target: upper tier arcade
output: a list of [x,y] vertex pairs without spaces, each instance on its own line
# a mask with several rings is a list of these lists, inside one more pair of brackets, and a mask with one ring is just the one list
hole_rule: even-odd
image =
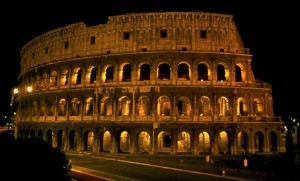
[[222,14],[198,12],[158,12],[156,13],[144,13],[120,15],[108,17],[107,23],[88,27],[85,23],[81,22],[73,24],[47,32],[29,41],[22,49],[20,54],[21,58],[21,74],[39,66],[46,64],[65,61],[71,58],[88,57],[112,54],[126,54],[142,52],[181,51],[206,54],[204,53],[238,54],[251,57],[248,49],[244,47],[232,16]]

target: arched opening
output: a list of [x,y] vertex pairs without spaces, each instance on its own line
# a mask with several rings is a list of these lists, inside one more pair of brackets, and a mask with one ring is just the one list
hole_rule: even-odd
[[42,85],[40,85],[44,88],[46,88],[48,84],[48,72],[44,72],[42,75]]
[[255,152],[263,152],[264,142],[264,137],[262,132],[257,132],[255,135]]
[[127,153],[129,152],[130,144],[130,139],[129,135],[127,131],[123,131],[120,136],[120,152],[123,153]]
[[127,64],[123,66],[123,68],[122,72],[123,70],[122,75],[122,82],[127,82],[131,81],[131,65],[129,64]]
[[38,105],[37,101],[33,101],[32,106],[32,116],[37,116],[38,114]]
[[69,134],[69,149],[71,150],[75,150],[77,149],[78,141],[78,135],[76,131],[74,130],[72,130]]
[[148,133],[144,131],[142,131],[138,136],[138,152],[145,153],[149,153],[150,151],[150,137],[149,133]]
[[171,114],[171,103],[170,99],[166,96],[162,96],[158,99],[157,104],[157,114],[160,116],[170,116]]
[[85,80],[86,84],[94,84],[96,82],[97,70],[95,67],[96,66],[88,66],[90,67],[86,68],[85,75]]
[[53,138],[54,136],[52,130],[48,130],[46,134],[46,141],[49,145],[53,146]]
[[159,133],[158,136],[158,151],[163,152],[169,152],[170,150],[171,144],[171,140],[172,142],[171,135],[167,132],[163,131]]
[[83,150],[86,151],[93,151],[94,139],[94,133],[91,131],[87,131],[86,133],[85,131],[83,143],[84,147]]
[[262,116],[264,111],[263,107],[263,103],[261,99],[259,98],[255,98],[253,101],[253,112],[254,116]]
[[226,80],[225,67],[223,65],[219,64],[217,66],[217,81],[225,81]]
[[113,66],[109,65],[111,66],[108,66],[105,70],[104,78],[104,82],[112,82],[114,77],[114,71]]
[[166,147],[170,147],[171,145],[171,136],[169,135],[164,135],[163,138],[163,146]]
[[230,104],[227,98],[223,96],[221,97],[220,97],[218,101],[219,105],[219,115],[222,116],[230,116],[231,114]]
[[111,149],[111,135],[109,131],[105,131],[103,135],[103,152],[105,152],[109,153]]
[[67,69],[65,69],[61,71],[60,80],[60,85],[65,86],[63,85],[68,85],[69,73]]
[[200,133],[199,136],[199,153],[210,153],[211,151],[210,137],[208,133],[204,131],[205,132]]
[[219,153],[225,154],[228,153],[229,149],[228,148],[229,145],[227,144],[229,143],[228,140],[228,136],[226,132],[224,131],[223,131],[219,133],[218,141],[218,145]]
[[158,70],[158,79],[161,80],[170,80],[170,66],[168,64],[164,63],[163,63],[159,65]]
[[96,81],[97,73],[97,69],[94,67],[92,67],[89,73],[90,74],[89,77],[90,75],[89,82],[90,84],[94,84]]
[[100,106],[100,115],[109,116],[113,114],[113,110],[112,99],[108,97],[104,97],[101,101]]
[[53,116],[55,111],[55,99],[53,98],[49,98],[47,101],[47,116]]
[[144,96],[143,96],[139,98],[138,103],[138,114],[139,116],[143,116],[150,115],[150,110],[151,106],[150,105],[150,101],[148,97]]
[[85,111],[85,115],[87,116],[89,116],[93,115],[94,104],[93,99],[92,97],[88,97],[85,101],[85,109],[84,107]]
[[246,132],[239,132],[238,135],[238,151],[242,153],[249,153],[249,137]]
[[70,115],[72,116],[76,116],[80,115],[80,103],[79,99],[75,98],[74,97],[71,101],[71,110]]
[[[40,108],[39,107],[39,112],[40,116],[44,116],[46,111],[46,104],[45,100],[40,100],[39,106]],[[29,109],[28,112],[29,114]]]
[[39,129],[37,137],[41,139],[43,139],[43,132],[44,131],[40,130]]
[[180,152],[191,152],[191,145],[190,134],[184,131],[180,133],[177,136],[177,151]]
[[61,149],[64,147],[64,140],[63,142],[64,138],[64,132],[61,130],[60,129],[57,133],[57,147]]
[[50,75],[50,78],[49,83],[51,87],[57,86],[57,71],[52,71]]
[[127,116],[131,115],[131,100],[126,96],[122,96],[124,97],[119,98],[118,103],[118,115],[123,116]]
[[77,85],[81,84],[82,78],[82,69],[78,67],[73,69],[72,78],[72,83],[71,81],[72,85]]
[[198,108],[199,112],[199,116],[210,116],[211,114],[211,106],[210,99],[208,97],[204,96],[202,96],[199,101],[198,105],[200,106]]
[[[29,136],[29,130],[28,129],[25,129],[25,131],[24,131],[24,137],[25,139],[28,139]],[[51,139],[53,138],[51,137]],[[52,130],[51,133],[52,133]],[[52,147],[52,144],[51,144]],[[51,140],[52,141],[52,140]],[[52,143],[52,142],[51,142]]]
[[77,73],[76,85],[77,85],[81,84],[82,76],[82,69],[79,69]]
[[140,74],[139,80],[141,81],[146,80],[150,80],[150,65],[148,64],[143,64],[140,68],[139,76]]
[[188,97],[182,96],[184,97],[181,97],[178,99],[177,106],[179,116],[190,116],[192,108],[190,100]]
[[198,80],[203,81],[207,81],[208,79],[208,67],[204,64],[202,63],[198,65]]
[[65,99],[61,99],[59,100],[58,111],[58,116],[65,116],[66,114],[66,100]]
[[189,66],[186,64],[184,63],[182,63],[178,65],[177,70],[178,79],[188,80],[190,79],[189,72]]
[[238,82],[242,82],[242,73],[241,69],[237,64],[235,67],[235,81]]
[[35,131],[32,129],[30,132],[30,138],[35,138]]
[[247,116],[248,114],[248,106],[244,98],[241,97],[237,99],[237,115],[243,116]]

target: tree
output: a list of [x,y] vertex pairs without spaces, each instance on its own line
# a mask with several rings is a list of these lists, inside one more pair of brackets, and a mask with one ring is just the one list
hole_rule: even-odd
[[289,124],[287,127],[286,136],[286,150],[287,154],[292,156],[294,153],[294,147],[292,135],[292,128]]
[[5,138],[3,137],[0,141],[0,152],[1,156],[5,158],[3,162],[1,160],[1,172],[7,176],[2,175],[1,178],[7,178],[7,180],[26,180],[35,181],[39,180],[48,181],[70,181],[68,174],[71,168],[70,162],[64,153],[59,149],[51,146],[46,142],[41,139],[37,138],[23,139]]
[[[299,122],[297,118],[290,117],[292,118],[286,118],[284,124],[286,132],[286,150],[287,154],[293,155],[296,147],[297,149],[299,146]],[[294,139],[296,139],[297,144],[294,143]],[[292,136],[295,135],[297,136]]]

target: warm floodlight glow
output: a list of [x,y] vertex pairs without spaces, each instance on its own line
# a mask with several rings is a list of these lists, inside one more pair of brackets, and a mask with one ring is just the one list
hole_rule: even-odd
[[14,88],[13,92],[14,94],[18,94],[18,88]]
[[32,88],[33,87],[29,86],[28,85],[27,90],[29,93],[32,92]]

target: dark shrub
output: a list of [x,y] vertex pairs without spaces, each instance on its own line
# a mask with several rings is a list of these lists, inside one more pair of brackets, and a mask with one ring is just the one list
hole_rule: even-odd
[[9,180],[28,180],[33,181],[37,180],[50,181],[65,181],[70,180],[68,173],[71,168],[69,161],[64,153],[59,149],[51,147],[49,144],[41,139],[35,138],[29,139],[0,139],[0,152],[1,156],[6,158],[1,163],[1,172],[7,176],[1,178],[6,178]]

